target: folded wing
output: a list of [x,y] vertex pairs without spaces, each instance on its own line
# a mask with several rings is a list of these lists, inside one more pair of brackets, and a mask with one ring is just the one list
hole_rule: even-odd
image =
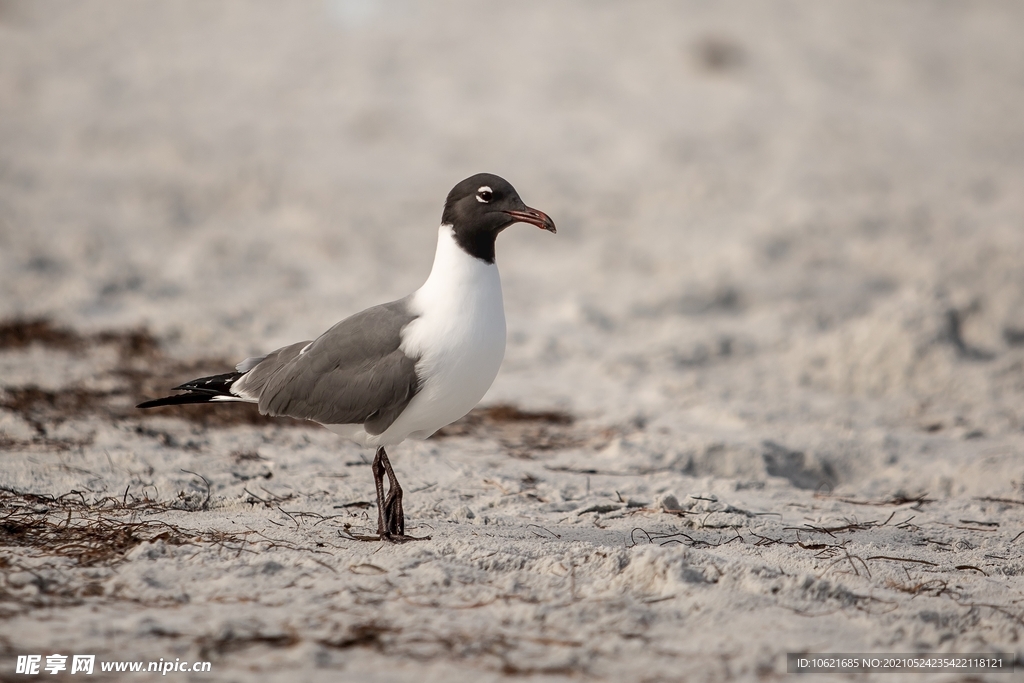
[[401,330],[416,317],[410,313],[405,299],[371,308],[340,322],[311,343],[298,343],[275,351],[254,366],[233,384],[230,392],[244,399],[258,402],[260,413],[311,420],[324,424],[363,424],[368,434],[380,434],[394,422],[418,391],[420,382],[415,369],[417,359],[407,356],[401,349]]

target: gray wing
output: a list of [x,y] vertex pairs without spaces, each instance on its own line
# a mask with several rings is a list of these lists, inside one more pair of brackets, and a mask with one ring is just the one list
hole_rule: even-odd
[[379,434],[386,430],[402,412],[419,389],[419,381],[415,370],[416,358],[410,358],[400,349],[402,328],[414,319],[404,299],[371,308],[343,320],[311,343],[302,342],[274,351],[259,362],[231,388],[234,393],[258,400],[260,413],[313,420],[322,424],[348,424],[363,423],[368,433]]

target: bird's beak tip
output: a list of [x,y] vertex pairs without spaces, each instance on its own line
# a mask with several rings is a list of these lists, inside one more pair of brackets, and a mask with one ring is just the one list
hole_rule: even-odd
[[552,233],[557,233],[555,224],[549,216],[543,212],[527,207],[521,211],[507,211],[505,212],[517,222],[525,222]]

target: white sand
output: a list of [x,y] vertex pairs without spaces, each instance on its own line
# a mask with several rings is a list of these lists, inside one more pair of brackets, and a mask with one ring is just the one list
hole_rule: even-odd
[[[639,681],[783,678],[789,652],[1022,652],[1024,581],[1024,393],[1024,6],[1017,3],[651,3],[493,3],[336,0],[316,3],[39,3],[4,1],[0,13],[0,320],[44,316],[94,341],[71,351],[40,343],[0,351],[0,487],[38,494],[82,492],[68,524],[145,522],[127,555],[79,567],[73,551],[25,547],[7,532],[0,553],[0,666],[11,676],[15,654],[92,653],[105,660],[209,659],[214,670],[194,680],[456,681],[597,679]],[[412,291],[428,273],[443,196],[457,180],[485,169],[508,177],[528,203],[553,215],[558,236],[517,225],[498,241],[510,338],[503,370],[483,404],[568,412],[574,424],[507,423],[392,449],[413,532],[433,539],[400,546],[346,540],[374,529],[365,508],[337,506],[373,499],[367,452],[319,428],[204,424],[131,410],[130,382],[200,359],[235,360],[318,334],[344,315]],[[143,326],[160,340],[163,352],[119,360],[117,346],[88,335]],[[93,393],[84,406],[12,408],[28,387]],[[18,514],[64,524],[65,507],[30,501]],[[160,536],[157,521],[191,532]]]

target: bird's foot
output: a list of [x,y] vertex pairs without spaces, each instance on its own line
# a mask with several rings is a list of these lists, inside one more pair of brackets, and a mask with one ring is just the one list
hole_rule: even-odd
[[417,537],[406,535],[405,530],[404,511],[402,505],[403,492],[396,479],[390,488],[382,506],[383,510],[382,517],[379,521],[378,535],[381,540],[398,543],[421,540],[427,540],[431,537]]
[[[383,447],[379,447],[376,452],[372,467],[377,495],[378,513],[378,537],[354,537],[360,540],[382,540],[397,543],[418,540],[426,540],[431,537],[416,537],[405,535],[405,529],[404,510],[402,504],[403,492]],[[385,496],[383,488],[383,481],[386,474],[388,480],[389,488]]]
[[400,536],[404,534],[405,529],[404,512],[402,504],[403,492],[396,479],[390,483],[390,487],[382,506],[382,514],[380,515],[378,533],[382,535],[387,534]]
[[418,537],[402,534],[397,534],[385,533],[378,536],[376,540],[384,541],[392,543],[399,544],[414,541],[419,541],[430,540],[431,536]]
[[431,535],[419,537],[402,534],[381,533],[374,535],[355,534],[347,530],[342,533],[346,539],[367,542],[381,542],[381,541],[398,544],[414,541],[418,541],[431,540]]

